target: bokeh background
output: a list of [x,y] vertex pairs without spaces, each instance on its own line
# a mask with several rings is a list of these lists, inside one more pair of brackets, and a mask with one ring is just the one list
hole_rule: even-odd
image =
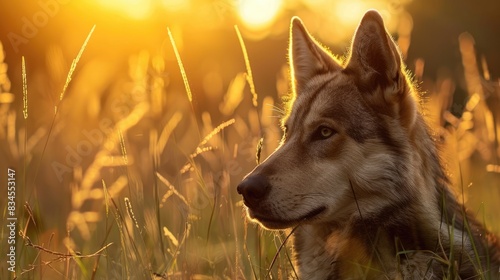
[[[312,34],[335,54],[342,55],[348,50],[353,32],[366,9],[378,9],[400,47],[406,62],[423,94],[424,111],[433,128],[457,192],[473,213],[494,232],[500,233],[500,141],[500,30],[500,2],[491,0],[472,1],[386,0],[97,0],[0,1],[0,190],[6,193],[8,167],[16,169],[17,259],[15,274],[9,272],[3,260],[0,265],[0,278],[39,279],[240,279],[289,278],[295,276],[289,245],[281,247],[288,232],[268,232],[246,221],[241,201],[235,190],[237,184],[256,164],[256,147],[262,137],[262,159],[275,149],[281,136],[279,121],[282,111],[281,105],[288,92],[287,52],[289,23],[292,16],[300,16]],[[7,253],[7,228],[1,226],[1,260]],[[173,46],[179,52],[189,87],[188,91]],[[7,194],[0,194],[3,221],[6,217]],[[22,56],[25,60],[27,94],[23,94]],[[246,48],[240,44],[236,25]]]

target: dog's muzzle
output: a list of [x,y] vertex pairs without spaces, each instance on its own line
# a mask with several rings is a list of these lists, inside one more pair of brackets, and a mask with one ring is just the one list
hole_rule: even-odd
[[259,175],[250,175],[245,178],[237,187],[238,193],[243,196],[244,202],[247,207],[251,208],[255,208],[259,207],[260,202],[264,200],[268,194],[271,188],[271,184],[269,182],[266,177]]

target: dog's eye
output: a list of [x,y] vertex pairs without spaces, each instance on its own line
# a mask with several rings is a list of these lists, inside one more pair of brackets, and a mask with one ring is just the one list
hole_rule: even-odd
[[333,133],[333,132],[330,128],[324,127],[322,127],[320,131],[321,135],[323,138],[327,138],[331,136]]
[[325,139],[329,138],[336,133],[335,132],[333,129],[332,129],[328,127],[324,126],[320,126],[315,134],[316,137],[314,138],[321,139]]

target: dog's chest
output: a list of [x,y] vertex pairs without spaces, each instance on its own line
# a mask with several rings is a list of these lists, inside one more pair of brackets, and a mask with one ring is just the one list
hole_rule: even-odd
[[369,276],[372,279],[378,279],[380,272],[378,265],[370,257],[370,253],[363,241],[358,238],[345,236],[345,233],[340,232],[323,228],[315,228],[311,226],[303,226],[296,231],[294,242],[299,275],[301,279],[357,279]]
[[309,226],[303,226],[296,231],[294,238],[294,243],[296,255],[296,261],[299,268],[300,277],[303,279],[338,279],[336,272],[338,253],[340,252],[338,246],[341,245],[335,234],[325,234],[325,232],[321,232]]

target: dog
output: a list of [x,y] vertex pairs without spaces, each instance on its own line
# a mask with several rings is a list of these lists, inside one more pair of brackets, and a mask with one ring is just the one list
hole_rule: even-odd
[[295,17],[291,20],[289,54],[290,74],[292,96],[282,122],[284,134],[279,146],[272,154],[243,179],[236,191],[242,195],[248,217],[269,229],[292,229],[295,258],[299,279],[500,279],[500,247],[498,238],[484,228],[461,204],[450,189],[451,184],[442,165],[436,143],[419,109],[418,93],[403,62],[397,46],[385,28],[382,17],[377,11],[369,10],[363,17],[355,33],[350,50],[343,60],[335,57],[310,35],[299,18]]

